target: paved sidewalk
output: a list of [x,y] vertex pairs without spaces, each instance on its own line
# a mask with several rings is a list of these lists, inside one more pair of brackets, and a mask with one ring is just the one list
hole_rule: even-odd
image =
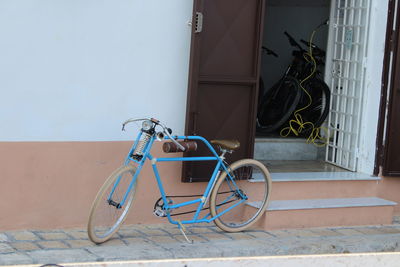
[[396,217],[393,225],[352,227],[320,228],[292,230],[279,230],[271,231],[253,230],[240,233],[224,233],[213,225],[198,225],[187,227],[189,238],[194,240],[194,244],[187,244],[177,227],[168,224],[156,225],[140,225],[124,226],[113,239],[101,245],[95,245],[88,240],[86,231],[82,229],[57,230],[45,231],[39,230],[0,232],[0,265],[62,263],[74,262],[161,259],[188,258],[222,257],[258,256],[281,255],[323,254],[344,253],[379,252],[400,251],[400,218]]

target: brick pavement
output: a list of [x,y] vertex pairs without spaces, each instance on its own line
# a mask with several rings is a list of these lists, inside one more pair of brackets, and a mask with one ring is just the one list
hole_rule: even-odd
[[194,240],[194,244],[188,244],[176,226],[167,224],[157,225],[141,225],[123,226],[113,239],[101,245],[96,245],[88,240],[86,231],[82,229],[36,230],[12,231],[0,233],[0,265],[62,263],[75,262],[150,259],[189,258],[214,257],[247,256],[289,255],[332,253],[346,253],[394,251],[400,251],[400,219],[396,217],[393,225],[366,226],[279,230],[272,231],[252,230],[239,233],[224,233],[212,224],[187,226],[187,233],[190,239]]

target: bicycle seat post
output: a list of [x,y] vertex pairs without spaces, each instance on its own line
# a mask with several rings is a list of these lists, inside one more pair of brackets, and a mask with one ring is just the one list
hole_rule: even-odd
[[223,153],[219,156],[222,160],[225,160],[225,154],[228,153],[232,154],[233,151],[231,150],[226,149],[222,148],[219,146],[219,150]]

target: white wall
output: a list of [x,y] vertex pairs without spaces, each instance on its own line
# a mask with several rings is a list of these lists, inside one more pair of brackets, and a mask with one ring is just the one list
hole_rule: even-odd
[[190,42],[190,28],[187,23],[191,18],[193,2],[189,0],[118,0],[1,0],[0,8],[0,141],[75,141],[120,140],[129,139],[131,134],[121,134],[120,130],[121,122],[130,117],[154,116],[164,121],[178,133],[183,133],[185,114]]
[[388,7],[388,0],[372,0],[371,6],[370,25],[367,52],[367,56],[365,88],[365,96],[363,106],[359,150],[358,172],[373,173],[374,166],[375,162],[376,148],[377,128],[379,116],[379,109],[382,79],[383,61],[385,50],[385,42]]

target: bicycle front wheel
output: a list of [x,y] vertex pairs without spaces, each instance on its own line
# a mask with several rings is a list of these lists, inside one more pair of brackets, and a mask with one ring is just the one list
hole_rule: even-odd
[[[136,181],[133,182],[131,190],[127,193],[129,187],[133,180],[133,177],[137,169],[136,166],[129,165],[125,166],[122,166],[112,173],[100,189],[92,205],[90,212],[88,224],[88,235],[91,241],[98,243],[102,243],[108,240],[118,230],[125,219],[132,204],[134,197],[136,186]],[[125,196],[126,195],[126,198],[124,203],[122,203]]]
[[253,225],[263,214],[267,207],[271,188],[271,177],[268,170],[261,162],[251,159],[243,159],[234,163],[228,168],[229,174],[225,171],[221,173],[211,194],[210,203],[210,212],[213,217],[219,216],[214,221],[217,226],[221,229],[228,232],[238,232],[246,229]]

